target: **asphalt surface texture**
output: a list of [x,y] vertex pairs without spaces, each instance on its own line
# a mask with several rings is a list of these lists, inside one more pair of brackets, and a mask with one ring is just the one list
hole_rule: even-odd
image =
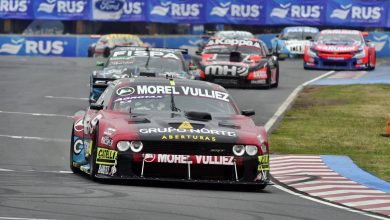
[[[97,183],[92,181],[85,175],[78,175],[69,172],[69,149],[72,121],[70,117],[76,112],[87,108],[88,84],[91,71],[95,68],[93,59],[81,58],[46,58],[0,57],[0,219],[23,218],[50,219],[239,219],[305,219],[337,219],[350,220],[368,219],[369,217],[318,203],[289,194],[270,185],[264,190],[256,191],[226,186],[137,182],[113,182]],[[258,125],[263,125],[275,112],[280,105],[297,86],[326,72],[327,71],[304,71],[300,60],[289,60],[280,62],[280,88],[267,90],[231,89],[229,91],[242,109],[256,109],[256,114],[253,118]]]

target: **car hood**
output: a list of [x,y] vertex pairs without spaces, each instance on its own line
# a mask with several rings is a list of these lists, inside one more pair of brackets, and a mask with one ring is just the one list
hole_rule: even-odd
[[137,133],[137,140],[148,141],[163,141],[186,142],[201,142],[230,143],[253,144],[257,142],[258,129],[251,119],[245,116],[239,115],[224,116],[212,115],[210,120],[201,118],[209,118],[210,114],[198,112],[189,112],[185,113],[179,112],[175,113],[165,112],[160,112],[157,114],[138,114],[114,113],[110,114],[109,125],[116,129],[115,135],[119,139],[127,139],[128,133]]

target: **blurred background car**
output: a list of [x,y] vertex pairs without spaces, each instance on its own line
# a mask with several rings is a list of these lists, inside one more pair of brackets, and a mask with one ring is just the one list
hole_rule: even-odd
[[100,37],[100,38],[96,43],[92,44],[88,47],[88,57],[97,57],[101,56],[107,58],[105,57],[109,57],[110,54],[113,49],[118,46],[142,46],[146,45],[144,43],[138,36],[130,34],[107,34],[109,35],[104,35]]

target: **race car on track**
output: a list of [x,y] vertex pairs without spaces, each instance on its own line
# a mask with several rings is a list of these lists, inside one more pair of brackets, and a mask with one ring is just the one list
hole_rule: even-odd
[[274,39],[271,40],[272,48],[272,52],[277,55],[279,59],[282,59],[290,57],[294,57],[303,56],[304,52],[305,46],[309,44],[312,39],[318,34],[319,30],[318,28],[299,26],[293,27],[287,27],[283,29],[281,33],[277,35]]
[[92,104],[85,113],[74,117],[74,122],[70,147],[70,166],[72,171],[76,173],[82,171],[90,175],[92,179],[132,179],[186,181],[213,183],[245,184],[261,189],[269,183],[269,149],[267,135],[264,128],[256,126],[249,116],[254,114],[253,110],[239,111],[237,106],[223,87],[212,83],[195,80],[179,79],[168,79],[151,77],[124,78],[111,83],[96,103]]
[[135,35],[127,34],[108,34],[110,35],[105,35],[101,36],[97,42],[93,44],[91,44],[88,48],[88,57],[109,57],[109,56],[111,52],[115,47],[122,46],[143,46],[145,45],[139,37]]
[[263,42],[257,39],[238,39],[216,38],[211,38],[200,55],[200,57],[194,58],[194,63],[196,63],[199,69],[199,79],[212,82],[226,86],[233,87],[264,87],[262,88],[278,87],[279,79],[279,67],[277,57],[271,55]]
[[369,34],[366,32],[362,32],[354,30],[323,30],[316,36],[315,40],[311,44],[306,46],[304,56],[304,62],[303,64],[305,69],[330,69],[353,70],[375,70],[376,58],[375,47],[363,38]]
[[187,51],[179,49],[132,47],[118,47],[113,50],[112,54],[108,59],[106,63],[102,62],[97,62],[97,66],[101,66],[102,70],[97,70],[92,73],[90,80],[90,89],[89,102],[92,103],[97,100],[107,86],[108,82],[121,78],[142,76],[157,77],[164,77],[168,75],[171,76],[184,78],[191,77],[188,75],[189,71],[182,54]]

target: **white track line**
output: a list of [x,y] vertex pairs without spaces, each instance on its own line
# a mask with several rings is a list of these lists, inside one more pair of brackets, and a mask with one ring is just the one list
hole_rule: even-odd
[[[336,71],[330,71],[312,80],[306,82],[301,85],[294,90],[290,95],[278,109],[271,119],[270,118],[264,126],[268,134],[270,130],[280,117],[284,115],[285,112],[290,106],[298,94],[304,87],[313,82],[326,77],[334,73]],[[292,191],[280,185],[273,185],[274,187],[287,193],[319,203],[327,205],[333,207],[341,209],[371,217],[373,218],[386,220],[388,218],[370,214],[339,205],[338,205],[308,196]],[[271,161],[271,165],[272,167],[272,163]]]
[[54,219],[47,219],[33,218],[24,218],[10,217],[0,217],[0,219],[11,220],[56,220]]
[[278,109],[274,115],[268,120],[264,127],[268,133],[272,127],[277,121],[280,117],[284,115],[285,111],[289,108],[296,97],[303,88],[313,82],[319,80],[328,76],[336,72],[334,71],[330,71],[312,80],[306,82],[297,87],[288,97]]
[[67,142],[70,140],[66,139],[49,138],[38,137],[24,136],[5,135],[0,134],[0,137],[3,137],[15,139],[20,139],[37,140],[47,142],[53,141],[56,142]]
[[3,111],[0,111],[0,113],[5,114],[15,114],[24,115],[37,116],[54,117],[61,117],[72,118],[73,116],[58,114],[52,114],[40,113],[36,113],[20,112]]
[[64,99],[77,100],[81,100],[86,101],[89,99],[87,98],[72,97],[63,97],[49,96],[45,96],[45,98],[52,99]]

